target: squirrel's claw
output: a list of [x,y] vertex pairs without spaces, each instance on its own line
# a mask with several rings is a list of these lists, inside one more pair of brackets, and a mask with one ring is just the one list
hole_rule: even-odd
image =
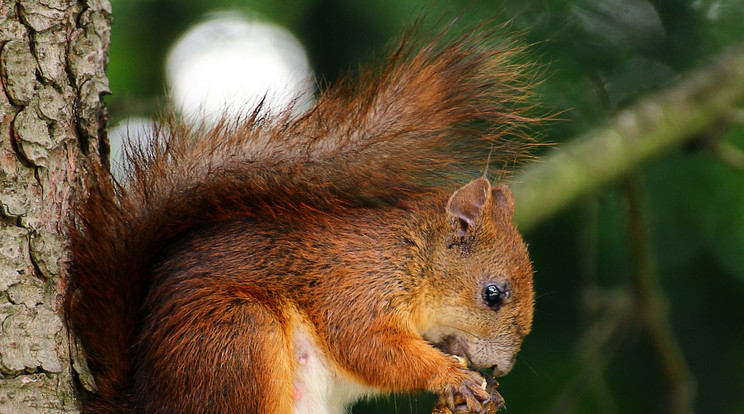
[[452,413],[464,412],[479,413],[483,412],[483,403],[487,401],[491,397],[486,390],[486,380],[477,373],[466,369],[461,369],[461,373],[464,377],[459,385],[454,385],[446,386],[441,395],[447,407]]
[[[459,413],[490,414],[495,413],[500,409],[504,407],[504,401],[500,394],[495,390],[498,384],[493,378],[485,375],[485,382],[482,377],[473,371],[466,371],[469,378],[462,382],[460,386],[447,387],[440,393],[438,403],[434,406],[433,414],[455,414]],[[481,385],[479,383],[485,384],[485,388]]]

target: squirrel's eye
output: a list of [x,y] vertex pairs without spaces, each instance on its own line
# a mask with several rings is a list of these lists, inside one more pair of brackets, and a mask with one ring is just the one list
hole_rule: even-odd
[[483,293],[483,298],[486,305],[495,310],[498,310],[502,303],[509,297],[509,293],[507,285],[503,283],[497,284],[490,284],[485,286]]

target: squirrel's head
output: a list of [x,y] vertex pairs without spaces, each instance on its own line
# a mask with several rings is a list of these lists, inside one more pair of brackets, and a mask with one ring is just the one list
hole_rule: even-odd
[[525,243],[512,222],[514,202],[510,189],[504,185],[492,186],[486,178],[478,178],[451,194],[446,209],[447,219],[443,226],[445,230],[436,232],[435,246],[429,246],[433,261],[429,276],[433,279],[426,296],[427,321],[423,327],[423,336],[440,347],[444,352],[466,358],[471,366],[478,369],[493,369],[493,376],[502,376],[511,369],[523,339],[530,331],[533,317],[534,299],[531,264]]

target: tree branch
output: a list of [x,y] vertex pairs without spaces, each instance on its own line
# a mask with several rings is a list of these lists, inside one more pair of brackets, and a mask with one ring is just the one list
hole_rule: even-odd
[[660,364],[667,381],[669,396],[668,413],[673,414],[694,414],[694,404],[696,393],[696,384],[672,327],[665,293],[661,286],[649,238],[648,221],[645,215],[645,203],[642,193],[640,181],[637,175],[626,179],[625,186],[629,204],[630,226],[636,275],[634,279],[638,316],[651,340],[659,359]]
[[679,146],[727,117],[733,106],[744,99],[744,43],[735,48],[717,56],[713,61],[657,93],[641,99],[636,103],[620,111],[604,126],[584,134],[570,142],[554,149],[542,159],[526,167],[516,175],[512,185],[516,201],[515,219],[522,231],[528,231],[585,195],[627,174],[651,159]]

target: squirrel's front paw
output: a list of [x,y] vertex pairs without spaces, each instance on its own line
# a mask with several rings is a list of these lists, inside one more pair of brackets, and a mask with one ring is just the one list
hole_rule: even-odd
[[484,404],[491,397],[489,393],[486,389],[486,380],[477,373],[464,368],[457,367],[451,375],[451,379],[442,386],[439,397],[441,405],[445,405],[453,413],[484,413]]

